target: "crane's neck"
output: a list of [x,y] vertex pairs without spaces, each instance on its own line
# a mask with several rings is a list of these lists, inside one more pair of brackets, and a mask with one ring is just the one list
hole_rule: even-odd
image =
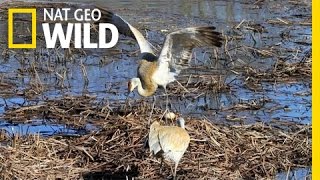
[[157,85],[152,84],[144,85],[144,88],[143,86],[141,82],[141,80],[139,84],[138,82],[137,90],[138,88],[138,93],[142,96],[146,97],[150,96],[154,94],[157,88]]

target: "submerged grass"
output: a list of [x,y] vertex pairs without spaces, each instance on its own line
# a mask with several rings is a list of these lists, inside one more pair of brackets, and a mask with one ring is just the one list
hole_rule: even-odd
[[255,69],[248,67],[245,68],[245,75],[247,79],[251,77],[264,81],[269,81],[273,82],[274,81],[285,82],[289,82],[292,80],[307,79],[311,79],[311,64],[312,62],[310,57],[307,59],[299,62],[293,63],[287,63],[286,61],[280,60],[275,63],[272,68],[264,72],[260,72],[256,69]]

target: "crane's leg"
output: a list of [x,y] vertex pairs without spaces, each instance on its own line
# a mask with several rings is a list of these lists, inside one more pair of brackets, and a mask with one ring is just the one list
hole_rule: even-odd
[[169,104],[169,99],[168,94],[165,86],[164,90],[165,88],[166,100],[166,113],[170,112],[169,111],[169,106],[168,108]]
[[178,163],[175,163],[174,176],[174,180],[176,180],[176,174]]
[[169,107],[169,97],[168,93],[166,89],[166,87],[164,87],[165,94],[166,98],[166,108],[163,114],[162,115],[161,120],[164,116],[165,118],[166,125],[168,123],[167,120],[167,116],[165,116],[166,114],[170,112]]
[[161,158],[160,169],[160,174],[162,174],[163,161],[163,158]]
[[156,101],[156,97],[154,94],[153,98],[153,102],[151,111],[149,115],[148,124],[149,127],[151,122],[153,112],[155,105]]

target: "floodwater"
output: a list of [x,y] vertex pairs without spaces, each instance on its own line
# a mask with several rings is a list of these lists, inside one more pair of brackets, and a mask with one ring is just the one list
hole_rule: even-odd
[[[220,58],[216,59],[212,58],[212,49],[199,49],[195,51],[192,65],[199,71],[189,70],[184,71],[178,79],[185,83],[188,78],[195,82],[199,80],[207,82],[203,77],[209,78],[213,77],[217,80],[221,76],[229,90],[223,91],[198,90],[183,98],[173,95],[169,96],[172,111],[177,112],[187,117],[207,118],[217,123],[252,123],[258,121],[268,122],[277,121],[286,121],[307,124],[311,124],[311,78],[294,78],[282,81],[281,77],[270,81],[258,81],[259,89],[249,88],[246,84],[248,77],[243,75],[243,67],[249,66],[260,71],[265,71],[273,68],[275,63],[280,59],[290,63],[299,62],[311,52],[311,1],[239,1],[201,0],[193,1],[181,0],[147,1],[143,0],[135,1],[102,1],[94,1],[104,7],[109,7],[133,25],[145,31],[148,40],[154,45],[155,49],[159,51],[166,34],[174,30],[190,26],[213,25],[220,31],[231,38],[228,47],[230,51],[227,57],[222,49],[217,49]],[[77,95],[88,94],[97,96],[97,99],[104,99],[110,102],[124,103],[127,94],[127,81],[136,75],[137,62],[138,58],[137,53],[138,47],[133,40],[121,37],[116,47],[108,50],[93,50],[84,55],[75,55],[71,60],[60,62],[56,59],[49,56],[55,51],[49,50],[42,52],[44,56],[37,60],[21,57],[17,52],[9,50],[9,55],[5,57],[6,43],[6,27],[5,18],[0,17],[1,44],[0,51],[0,82],[13,83],[13,90],[0,92],[0,128],[5,129],[11,133],[39,133],[46,136],[56,134],[76,135],[83,134],[96,128],[89,125],[81,129],[77,129],[61,124],[57,124],[38,119],[34,119],[26,123],[11,123],[2,118],[6,109],[31,104],[44,98],[55,99],[67,94]],[[28,90],[35,81],[39,81],[45,86],[45,90],[40,93],[28,98],[16,95]],[[165,108],[163,89],[157,90],[158,107]],[[39,68],[38,77],[31,76],[25,69],[34,65]],[[236,109],[239,104],[249,104],[262,103],[260,107],[255,109],[245,108]],[[136,93],[130,97],[132,101],[142,98]],[[86,68],[88,82],[86,82],[81,66]],[[260,50],[270,51],[272,55],[261,55]],[[66,55],[62,53],[58,55],[63,59]],[[90,3],[85,1],[79,0],[74,2]],[[178,85],[174,82],[169,88]],[[27,57],[32,56],[25,52]],[[50,67],[52,71],[46,71]]]

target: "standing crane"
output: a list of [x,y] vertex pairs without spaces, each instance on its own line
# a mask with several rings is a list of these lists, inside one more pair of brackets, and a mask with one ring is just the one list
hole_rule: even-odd
[[163,87],[167,96],[167,111],[168,109],[168,95],[166,89],[167,84],[176,80],[175,78],[183,69],[187,68],[192,57],[192,52],[194,48],[199,47],[208,46],[213,47],[211,46],[221,47],[222,43],[222,38],[221,33],[217,32],[215,26],[193,27],[185,28],[168,34],[165,39],[162,49],[159,56],[156,56],[151,47],[150,44],[138,30],[121,17],[105,9],[100,8],[102,15],[101,21],[111,23],[115,25],[120,33],[135,39],[139,45],[141,54],[137,73],[137,77],[132,78],[128,83],[128,89],[131,93],[136,87],[140,95],[145,97],[153,95],[159,86]]

